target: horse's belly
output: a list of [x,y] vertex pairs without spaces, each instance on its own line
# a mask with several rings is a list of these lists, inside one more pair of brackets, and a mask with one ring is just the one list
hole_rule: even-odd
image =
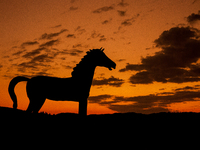
[[76,98],[77,97],[69,92],[63,92],[59,91],[55,92],[56,91],[52,92],[51,92],[46,95],[47,99],[58,101],[80,101]]

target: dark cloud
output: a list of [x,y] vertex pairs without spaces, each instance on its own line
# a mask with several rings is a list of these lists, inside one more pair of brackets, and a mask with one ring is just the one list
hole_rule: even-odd
[[33,76],[51,76],[53,74],[47,73],[48,69],[44,69],[43,71],[40,71],[33,73]]
[[82,44],[77,44],[72,46],[74,47],[72,48],[83,47]]
[[36,41],[28,41],[23,43],[22,42],[21,47],[23,47],[33,45],[40,44]]
[[170,111],[166,108],[162,107],[154,107],[146,108],[146,109],[141,106],[138,105],[138,104],[135,104],[131,105],[110,105],[108,108],[112,110],[117,111],[119,113],[125,113],[132,112],[139,113],[148,114],[155,113],[164,112],[168,112]]
[[76,34],[81,35],[86,32],[86,30],[82,28],[80,27],[82,26],[79,26],[74,30],[79,33]]
[[26,58],[25,60],[23,59],[20,64],[16,64],[12,65],[19,71],[17,72],[30,74],[32,75],[36,75],[36,73],[42,74],[46,74],[46,71],[51,68],[49,64],[49,63],[54,61],[52,60],[59,54],[57,49],[49,49],[45,47],[40,47],[36,49],[31,51],[27,52],[21,57],[19,58]]
[[122,1],[118,4],[118,6],[125,7],[129,5],[129,4],[124,2],[124,0],[120,0]]
[[96,31],[93,31],[91,35],[91,38],[96,38],[102,35]]
[[34,57],[29,58],[29,61],[23,62],[18,65],[14,65],[17,66],[19,72],[23,73],[27,72],[28,73],[32,72],[32,74],[39,73],[37,72],[43,70],[41,69],[45,70],[46,73],[48,67],[50,67],[49,62],[52,62],[55,56],[48,54],[40,54],[42,55],[38,55]]
[[125,59],[119,59],[116,61],[121,62],[127,60]]
[[[117,111],[121,113],[129,112],[144,113],[148,113],[146,114],[152,113],[165,112],[169,111],[167,107],[171,104],[176,103],[178,103],[190,101],[196,101],[197,98],[200,98],[200,91],[196,90],[196,88],[194,87],[185,87],[181,89],[183,90],[174,90],[174,92],[164,92],[156,94],[152,94],[143,96],[127,97],[121,96],[105,95],[101,95],[89,97],[89,102],[93,103],[97,103],[102,105],[106,105],[109,108],[115,111]],[[191,91],[191,88],[195,89],[195,91]],[[123,104],[126,103],[128,104]]]
[[57,52],[56,54],[65,55],[78,56],[79,56],[79,54],[83,53],[83,51],[78,49],[73,49],[69,50],[65,49],[65,50]]
[[61,65],[66,69],[73,69],[73,67],[68,65]]
[[50,28],[58,28],[62,26],[60,23],[59,25],[57,25]]
[[92,103],[100,103],[100,102],[109,98],[113,97],[114,96],[110,95],[105,94],[105,95],[91,96],[88,98],[89,102]]
[[150,77],[148,76],[150,76],[149,73],[150,72],[144,71],[140,72],[136,73],[138,74],[132,75],[129,79],[130,83],[135,84],[148,84],[153,82],[152,78]]
[[39,55],[35,57],[30,61],[32,62],[51,62],[53,58],[54,57],[52,57],[47,54],[43,54]]
[[90,37],[91,38],[86,39],[89,40],[92,38],[93,39],[99,38],[99,42],[105,41],[108,39],[105,37],[106,36],[101,34],[97,31],[92,31],[92,33]]
[[198,90],[200,88],[196,87],[186,86],[186,87],[175,89],[175,91],[180,91],[193,90]]
[[76,44],[71,47],[75,48],[88,48],[89,45],[85,45],[78,43],[80,44]]
[[100,35],[102,36],[98,36],[100,37],[99,41],[101,42],[102,41],[106,41],[106,39],[104,35]]
[[72,3],[73,3],[76,1],[74,0],[69,1]]
[[128,62],[125,68],[119,70],[119,72],[131,71],[135,70],[133,71],[140,71],[144,69],[144,66],[139,64],[130,64]]
[[18,56],[27,50],[19,50],[18,52],[11,54],[14,56]]
[[189,40],[193,38],[196,38],[196,32],[193,28],[187,27],[175,27],[163,32],[159,37],[159,38],[154,41],[157,45],[157,47],[175,47],[175,48],[177,47],[186,46],[186,42],[190,42]]
[[139,14],[136,15],[131,18],[125,19],[125,20],[121,22],[121,24],[118,29],[120,29],[125,26],[131,26],[134,21],[135,23],[135,20],[141,15]]
[[155,55],[146,57],[141,59],[141,64],[127,64],[125,68],[121,69],[120,72],[129,71],[137,71],[137,73],[131,76],[129,80],[133,84],[140,84],[138,83],[145,84],[152,83],[155,81],[164,83],[169,82],[179,83],[188,82],[200,81],[200,64],[197,63],[200,57],[200,41],[198,37],[198,30],[193,28],[187,27],[175,27],[163,32],[159,37],[159,38],[154,41],[157,47],[161,48],[161,51],[155,53]]
[[110,85],[108,86],[120,87],[124,82],[124,80],[122,79],[116,78],[112,76],[111,77],[107,79],[105,78],[99,79],[101,80],[93,79],[92,85],[95,86]]
[[79,7],[74,7],[72,6],[68,9],[71,11],[77,10],[78,8]]
[[49,47],[55,45],[57,45],[59,42],[58,38],[57,40],[52,40],[44,43],[39,46],[41,47]]
[[106,6],[101,8],[100,8],[93,11],[93,13],[100,13],[109,11],[114,9],[114,7],[112,6]]
[[[46,34],[48,33],[44,33],[39,39],[51,39],[58,36],[63,33],[69,30],[65,29],[62,29],[60,32],[52,33]],[[58,24],[58,26],[59,26],[59,25]]]
[[123,11],[119,10],[117,11],[120,16],[125,16],[126,12],[127,11]]
[[112,21],[112,18],[108,19],[110,20],[106,20],[102,22],[103,25],[107,24]]
[[102,22],[102,24],[106,24],[110,21],[108,20],[106,20]]
[[40,47],[40,48],[30,51],[32,52],[28,52],[22,56],[26,58],[34,57],[36,55],[40,54],[41,52],[42,51],[47,49],[43,47]]
[[125,26],[129,26],[133,24],[132,23],[135,21],[134,18],[129,18],[131,19],[127,19],[122,22],[121,25]]
[[29,69],[36,69],[38,65],[37,63],[30,61],[29,62],[25,62],[21,63],[17,66],[18,68],[19,73],[20,72],[24,72]]
[[194,0],[192,3],[192,4],[197,3],[195,2],[199,0]]
[[190,23],[194,23],[199,20],[200,20],[200,9],[197,14],[193,13],[187,17],[187,21]]
[[76,38],[74,34],[69,34],[65,37],[70,38]]
[[72,56],[80,56],[78,55],[84,52],[81,50],[75,49],[71,49],[73,50],[68,51],[68,55],[69,54]]

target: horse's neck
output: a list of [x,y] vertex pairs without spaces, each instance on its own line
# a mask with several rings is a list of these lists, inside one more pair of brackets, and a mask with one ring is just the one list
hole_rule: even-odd
[[94,73],[96,66],[85,66],[87,67],[83,68],[81,72],[77,75],[72,78],[78,81],[78,82],[83,83],[85,84],[85,82],[88,86],[90,84],[91,86],[93,78],[94,74]]

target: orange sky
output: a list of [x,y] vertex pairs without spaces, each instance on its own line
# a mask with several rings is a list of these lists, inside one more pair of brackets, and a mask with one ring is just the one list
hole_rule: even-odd
[[[29,76],[44,75],[59,77],[70,77],[73,69],[89,49],[104,47],[106,55],[117,64],[117,69],[110,71],[107,68],[97,67],[95,71],[94,80],[101,84],[92,84],[88,106],[88,114],[99,114],[104,113],[127,112],[152,113],[167,111],[190,111],[199,112],[199,108],[200,104],[198,92],[200,91],[200,67],[198,61],[200,57],[198,50],[200,50],[200,0],[122,0],[103,0],[99,1],[89,0],[26,0],[0,0],[0,17],[1,21],[0,26],[0,83],[0,106],[8,107],[12,107],[12,102],[7,91],[8,85],[12,78],[19,75]],[[47,100],[40,111],[50,113],[73,112],[78,113],[78,103],[66,101],[67,102],[60,102]],[[18,98],[18,108],[26,111],[29,101],[25,92],[26,82],[21,82],[16,86],[15,91]]]

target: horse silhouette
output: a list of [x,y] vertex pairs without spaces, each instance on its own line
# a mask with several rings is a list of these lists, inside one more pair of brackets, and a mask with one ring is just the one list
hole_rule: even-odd
[[95,49],[85,52],[87,53],[82,59],[73,69],[72,74],[71,72],[72,77],[66,78],[61,78],[45,76],[37,76],[30,79],[26,77],[18,76],[12,79],[10,82],[8,89],[11,98],[13,102],[13,108],[16,109],[17,107],[17,98],[14,92],[14,88],[18,82],[23,81],[27,81],[26,89],[27,95],[30,101],[29,105],[26,111],[29,112],[37,113],[45,102],[46,98],[57,101],[74,101],[79,102],[79,113],[82,117],[87,115],[87,98],[88,98],[94,74],[95,69],[97,66],[101,66],[106,67],[110,70],[115,69],[116,65],[113,61],[106,56],[103,48],[99,49]]

